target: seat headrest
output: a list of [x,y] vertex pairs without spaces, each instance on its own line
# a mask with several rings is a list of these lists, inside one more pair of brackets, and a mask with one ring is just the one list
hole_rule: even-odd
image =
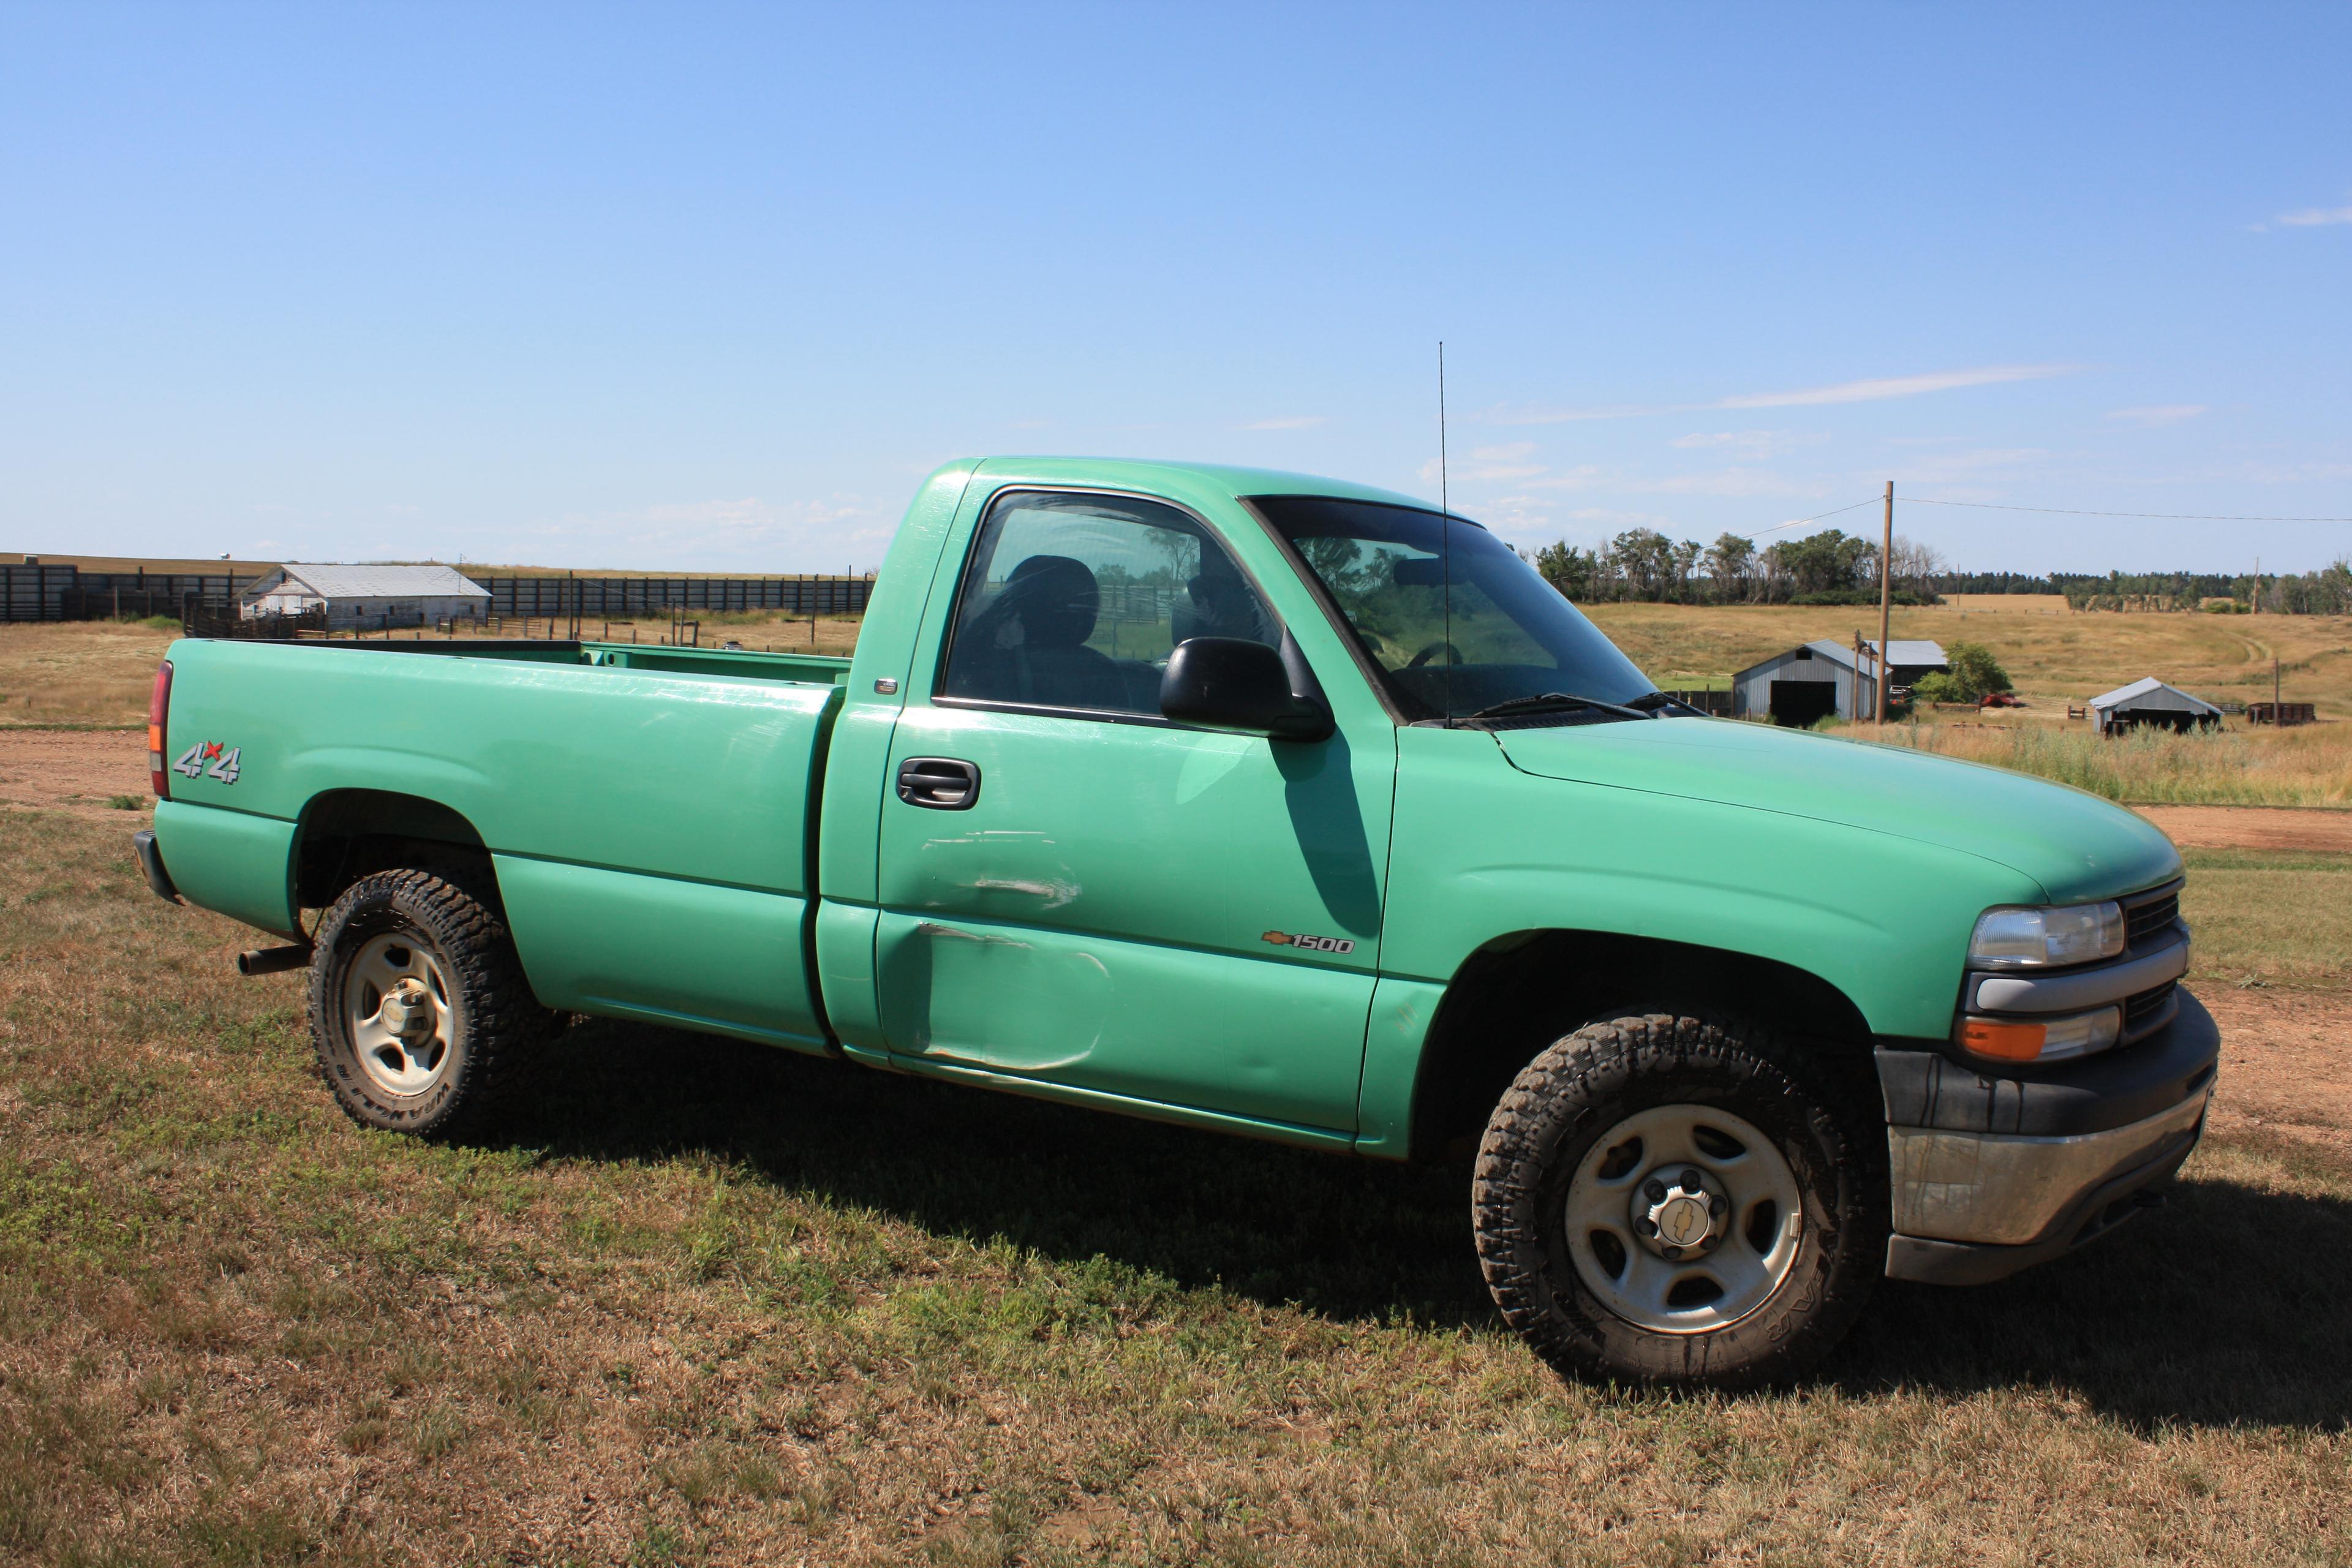
[[1084,644],[1093,632],[1099,609],[1099,588],[1094,574],[1081,561],[1060,555],[1035,555],[1020,562],[1008,578],[1003,598],[1008,610],[1022,625],[1024,644],[1031,647],[1070,647]]

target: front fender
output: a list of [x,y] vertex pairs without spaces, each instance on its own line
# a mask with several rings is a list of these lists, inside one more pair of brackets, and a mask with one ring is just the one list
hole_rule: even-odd
[[1844,824],[1643,790],[1530,776],[1508,766],[1489,737],[1474,731],[1409,729],[1400,731],[1400,768],[1382,973],[1416,981],[1448,981],[1480,947],[1508,931],[1570,929],[1670,941],[1762,957],[1814,974],[1849,998],[1875,1034],[1938,1037],[1948,1032],[1974,919],[1992,903],[2039,901],[2043,890],[2022,872],[1963,851]]

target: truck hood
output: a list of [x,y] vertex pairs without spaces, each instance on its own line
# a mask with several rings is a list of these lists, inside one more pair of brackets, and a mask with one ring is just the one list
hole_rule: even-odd
[[2003,865],[2037,881],[2055,903],[2110,897],[2160,883],[2180,873],[2179,852],[2158,829],[2137,815],[2085,792],[2003,770],[1910,751],[1730,720],[1672,719],[1499,731],[1495,737],[1511,765],[1530,775],[1656,793],[1832,822],[1953,849]]

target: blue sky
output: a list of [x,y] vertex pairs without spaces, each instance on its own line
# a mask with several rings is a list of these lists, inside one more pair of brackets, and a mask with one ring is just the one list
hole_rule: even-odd
[[1908,498],[2153,512],[2352,517],[2352,7],[2314,6],[901,7],[72,5],[0,7],[0,546],[29,550],[793,571],[872,564],[919,475],[956,455],[1033,451],[1197,458],[1310,470],[1436,496],[1433,344],[1446,340],[1454,503],[1517,542],[1591,542],[1636,524],[1702,540],[1829,510],[1897,482],[1899,530],[1979,569],[2308,568],[2352,550],[2352,524],[2151,521],[1909,505]]

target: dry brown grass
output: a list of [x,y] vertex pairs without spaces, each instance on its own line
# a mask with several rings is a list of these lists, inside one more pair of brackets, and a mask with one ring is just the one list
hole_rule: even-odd
[[176,632],[142,622],[0,623],[0,726],[58,725],[144,728],[154,670]]
[[[2302,806],[2352,806],[2352,723],[2336,721],[2284,729],[2235,726],[2188,735],[2146,730],[2104,738],[2079,722],[2068,727],[2002,717],[1963,722],[1893,723],[1882,733],[1885,742],[2049,778],[2116,800],[2148,804]],[[1842,727],[1836,732],[1867,742],[1883,739],[1873,726]]]
[[602,1024],[581,1028],[495,1137],[444,1148],[352,1130],[313,1081],[295,975],[238,981],[227,960],[252,933],[147,895],[111,822],[13,808],[0,821],[0,1558],[50,1563],[1560,1563],[1594,1562],[2320,1563],[2352,1555],[2343,1487],[2352,1458],[2352,1314],[2339,1276],[2352,1237],[2352,1155],[2255,1124],[2210,1140],[2176,1203],[2082,1257],[1974,1292],[1890,1287],[1829,1375],[1801,1389],[1746,1398],[1657,1398],[1561,1385],[1493,1321],[1464,1232],[1464,1171],[1387,1169],[880,1076],[733,1044]]
[[[153,670],[177,633],[176,626],[105,622],[0,624],[0,726],[144,728]],[[701,615],[700,646],[716,647],[732,639],[749,649],[846,655],[854,650],[861,623],[858,616],[819,616],[813,633],[809,619],[783,620],[773,616]],[[634,624],[589,620],[582,629],[590,639],[607,635],[615,640],[659,643],[671,630],[666,618],[647,617]],[[508,619],[502,627],[507,636],[562,636],[563,625],[536,618],[527,622]],[[418,634],[404,630],[395,634],[404,640]]]
[[[2257,700],[2271,697],[2271,658],[2282,659],[2285,699],[2317,702],[2324,716],[2352,718],[2352,622],[2343,617],[2218,616],[2193,614],[2050,614],[2036,597],[2022,607],[1979,607],[2007,596],[1983,595],[1944,606],[1895,609],[1892,622],[1893,637],[1981,642],[1991,647],[2034,707],[2032,715],[2063,721],[2064,706],[2149,674],[2211,700]],[[1669,687],[1724,681],[1729,674],[1804,641],[1824,638],[1849,644],[1856,631],[1876,637],[1875,608],[1758,606],[1697,607],[1650,605],[1586,605],[1590,616],[1654,679]]]

